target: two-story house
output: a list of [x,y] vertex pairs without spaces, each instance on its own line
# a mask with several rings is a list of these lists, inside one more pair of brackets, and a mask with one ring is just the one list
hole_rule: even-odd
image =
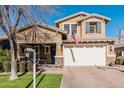
[[[80,13],[73,14],[69,16],[63,18],[56,21],[56,27],[54,27],[44,24],[32,24],[22,27],[18,29],[17,39],[18,45],[18,52],[17,50],[18,59],[21,60],[25,55],[25,51],[23,50],[27,47],[35,48],[36,52],[37,59],[39,59],[39,63],[44,64],[42,63],[49,64],[55,64],[59,66],[96,66],[94,65],[103,66],[113,63],[115,61],[114,44],[114,39],[106,37],[106,31],[105,29],[106,25],[111,19],[107,17],[97,14],[91,14],[83,12],[78,12]],[[27,56],[32,57],[31,53]],[[74,43],[77,42],[76,44]]]
[[[90,14],[83,12],[78,12],[80,13],[73,14],[69,16],[63,18],[56,21],[56,25],[57,27],[62,29],[68,31],[67,40],[63,41],[63,51],[64,63],[62,63],[66,66],[81,66],[98,65],[105,66],[105,65],[113,63],[115,59],[114,48],[114,39],[106,37],[106,31],[105,29],[106,25],[111,19],[107,17],[98,14],[92,13],[94,14]],[[75,45],[74,40],[72,37],[72,36],[74,32],[77,42],[78,40],[78,45]]]

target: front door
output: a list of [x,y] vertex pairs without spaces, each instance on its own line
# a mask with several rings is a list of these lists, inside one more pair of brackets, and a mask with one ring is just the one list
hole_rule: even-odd
[[55,55],[56,51],[55,46],[51,46],[51,63],[54,64],[55,64]]
[[34,46],[34,48],[36,52],[36,58],[39,59],[40,57],[40,49],[38,45],[36,46]]

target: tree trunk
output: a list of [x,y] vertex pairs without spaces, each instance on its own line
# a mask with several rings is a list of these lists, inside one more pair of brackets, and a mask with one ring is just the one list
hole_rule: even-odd
[[11,50],[11,72],[10,79],[13,80],[17,79],[18,78],[17,71],[17,58],[16,49],[17,51],[16,43],[13,39],[9,39]]

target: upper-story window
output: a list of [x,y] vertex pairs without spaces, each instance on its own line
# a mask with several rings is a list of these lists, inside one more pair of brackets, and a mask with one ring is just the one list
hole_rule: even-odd
[[64,30],[68,31],[68,34],[72,35],[72,33],[77,34],[77,24],[64,24]]
[[70,32],[70,24],[64,24],[64,30],[68,31],[68,35]]
[[71,35],[72,33],[77,34],[77,24],[71,24]]
[[101,33],[101,22],[86,22],[86,33]]

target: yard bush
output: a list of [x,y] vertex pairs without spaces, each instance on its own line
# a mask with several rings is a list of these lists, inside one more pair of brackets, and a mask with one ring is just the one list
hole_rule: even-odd
[[5,72],[10,72],[11,68],[11,66],[10,61],[4,61],[3,64],[3,68]]
[[24,61],[20,61],[19,64],[19,69],[20,73],[25,73],[26,71],[26,62]]
[[2,65],[4,71],[6,72],[10,72],[10,68],[11,66],[10,62],[11,62],[9,50],[6,50],[0,49],[0,62]]
[[116,60],[116,64],[124,65],[124,56],[118,56]]
[[27,68],[28,72],[32,72],[33,70],[33,64],[31,63],[27,63]]
[[[27,63],[27,70],[28,72],[32,72],[33,70],[33,63]],[[36,70],[38,70],[37,67],[38,69],[38,65],[36,63]]]
[[3,72],[3,66],[1,62],[0,65],[0,72]]

